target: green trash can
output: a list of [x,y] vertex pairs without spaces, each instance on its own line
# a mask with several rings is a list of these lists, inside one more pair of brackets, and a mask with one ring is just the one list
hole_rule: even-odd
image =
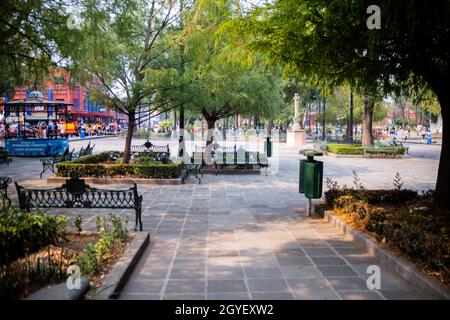
[[272,144],[271,137],[266,137],[266,140],[264,144],[264,149],[267,156],[267,157],[271,157],[272,155]]
[[315,161],[305,161],[304,166],[304,178],[303,176],[304,181],[303,190],[306,198],[313,199],[321,198],[322,194],[323,167],[323,162],[314,160]]

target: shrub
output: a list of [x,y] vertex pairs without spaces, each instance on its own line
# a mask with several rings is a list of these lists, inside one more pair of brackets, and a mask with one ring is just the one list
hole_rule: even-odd
[[109,160],[114,159],[118,159],[122,154],[115,152],[102,152],[102,153],[91,155],[75,160],[56,164],[57,170],[57,176],[68,177],[75,175],[82,177],[117,177],[128,176],[140,178],[177,178],[181,173],[182,163],[167,163],[155,162],[155,156],[152,154],[141,155],[138,159],[138,164],[124,164],[119,161],[115,163],[105,163]]
[[93,164],[82,164],[65,162],[57,164],[57,176],[69,177],[75,174],[81,177],[119,177],[128,176],[140,178],[178,178],[181,172],[181,164],[172,163],[166,164],[161,163],[147,164],[109,164],[105,163]]
[[389,156],[396,155],[404,155],[406,151],[406,148],[398,146],[369,147],[365,148],[361,145],[336,144],[328,144],[326,147],[327,151],[331,153],[343,155],[364,155],[364,153],[369,154]]
[[394,147],[396,146],[383,146],[385,147],[377,148],[366,148],[366,154],[382,155],[387,156],[404,155],[406,151],[406,148],[400,146]]
[[33,256],[18,260],[10,264],[0,264],[0,300],[20,299],[41,286],[56,283],[63,281],[67,278],[67,268],[76,256],[68,250],[57,248],[48,249],[48,251],[43,254],[40,252]]
[[76,230],[79,235],[82,231],[82,218],[80,214],[76,216],[75,216],[73,220],[73,223]]
[[101,237],[95,245],[91,244],[86,247],[83,255],[79,260],[80,271],[84,274],[89,276],[98,271],[103,263],[109,259],[114,248],[123,246],[128,235],[127,226],[128,222],[127,218],[124,225],[120,216],[112,214],[105,214],[96,218],[96,222],[97,230]]
[[345,155],[362,155],[364,154],[364,150],[362,146],[360,145],[356,145],[336,144],[329,144],[326,146],[326,150],[331,153]]
[[54,244],[65,238],[67,223],[67,218],[64,216],[59,216],[53,217],[43,213],[34,213],[32,214],[20,212],[10,209],[9,213],[0,215],[0,264],[9,263],[28,254],[36,251],[50,244]]
[[103,153],[89,155],[75,160],[74,161],[66,162],[64,163],[68,163],[87,164],[93,164],[105,162],[110,159],[110,153],[108,152],[101,152]]
[[383,229],[383,235],[394,245],[409,256],[423,262],[428,266],[435,270],[439,270],[442,274],[448,278],[450,276],[448,268],[450,264],[450,243],[447,237],[440,232],[436,233],[428,232],[424,231],[421,225],[407,220],[405,220],[398,223],[390,223],[385,225]]
[[350,189],[346,187],[339,187],[335,181],[327,178],[327,186],[329,190],[325,193],[327,204],[337,212],[350,217],[352,221],[361,223],[365,230],[376,233],[377,238],[383,238],[413,259],[420,261],[433,270],[439,271],[442,278],[446,281],[450,280],[450,252],[449,225],[447,216],[441,213],[442,208],[433,207],[429,192],[419,196],[416,191],[401,189],[402,183],[398,173],[394,180],[395,190],[378,190]]

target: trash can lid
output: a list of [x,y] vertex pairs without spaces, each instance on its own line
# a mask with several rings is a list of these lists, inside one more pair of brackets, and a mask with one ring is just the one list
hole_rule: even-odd
[[323,152],[317,151],[313,149],[303,149],[299,151],[299,154],[309,157],[314,156],[323,156]]

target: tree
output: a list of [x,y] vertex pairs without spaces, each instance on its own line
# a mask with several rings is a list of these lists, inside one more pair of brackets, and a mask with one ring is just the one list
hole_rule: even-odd
[[[292,69],[297,68],[301,74],[318,81],[337,83],[349,81],[352,87],[367,93],[369,98],[375,96],[373,88],[382,89],[384,93],[390,92],[393,87],[400,85],[415,87],[425,85],[433,91],[441,105],[443,122],[443,141],[436,188],[436,201],[445,206],[450,206],[450,124],[450,74],[449,66],[450,20],[447,15],[450,10],[450,1],[444,0],[434,1],[432,7],[420,0],[380,0],[377,4],[381,9],[381,30],[368,28],[366,10],[372,3],[367,0],[340,0],[336,1],[314,0],[280,0],[265,8],[257,10],[253,19],[250,23],[258,29],[259,39],[255,37],[255,47],[261,49],[277,61],[283,62]],[[367,112],[370,113],[371,101],[367,99]]]
[[172,0],[128,0],[124,1],[104,0],[100,1],[82,0],[82,6],[84,10],[81,15],[84,21],[81,30],[72,32],[73,40],[78,41],[76,48],[66,46],[63,53],[70,58],[71,68],[75,70],[80,80],[87,82],[94,98],[104,103],[109,107],[128,115],[128,129],[124,153],[124,164],[129,162],[131,142],[135,126],[153,116],[176,107],[174,102],[167,98],[166,92],[175,88],[166,73],[171,71],[166,57],[169,46],[164,36],[170,32],[179,18],[179,9]]
[[0,2],[0,33],[2,42],[0,48],[0,59],[2,63],[2,74],[0,80],[0,96],[12,96],[15,87],[29,82],[30,78],[41,79],[48,74],[49,67],[57,65],[58,53],[57,41],[64,41],[63,35],[67,34],[68,28],[66,24],[68,16],[64,4],[58,1],[45,0],[29,1],[15,1],[8,0]]
[[185,60],[183,72],[174,73],[178,77],[171,80],[183,83],[179,87],[183,92],[172,91],[173,98],[183,100],[187,109],[202,115],[207,122],[208,132],[206,144],[211,145],[213,141],[213,132],[217,121],[237,114],[257,116],[272,116],[281,104],[280,71],[275,68],[268,68],[261,57],[253,57],[250,62],[242,58],[244,54],[251,55],[249,51],[235,55],[227,38],[218,33],[222,24],[232,17],[234,1],[198,1],[191,11],[191,18],[177,39],[183,43],[183,51],[182,55]]

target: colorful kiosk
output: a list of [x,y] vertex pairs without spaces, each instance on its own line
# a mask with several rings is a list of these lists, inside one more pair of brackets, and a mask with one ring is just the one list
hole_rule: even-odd
[[49,100],[44,98],[41,92],[37,91],[30,92],[30,97],[23,100],[4,102],[0,102],[0,108],[4,114],[4,134],[5,148],[9,155],[18,156],[50,156],[62,154],[68,146],[68,139],[66,131],[66,125],[68,117],[68,106],[72,105],[71,103]]

